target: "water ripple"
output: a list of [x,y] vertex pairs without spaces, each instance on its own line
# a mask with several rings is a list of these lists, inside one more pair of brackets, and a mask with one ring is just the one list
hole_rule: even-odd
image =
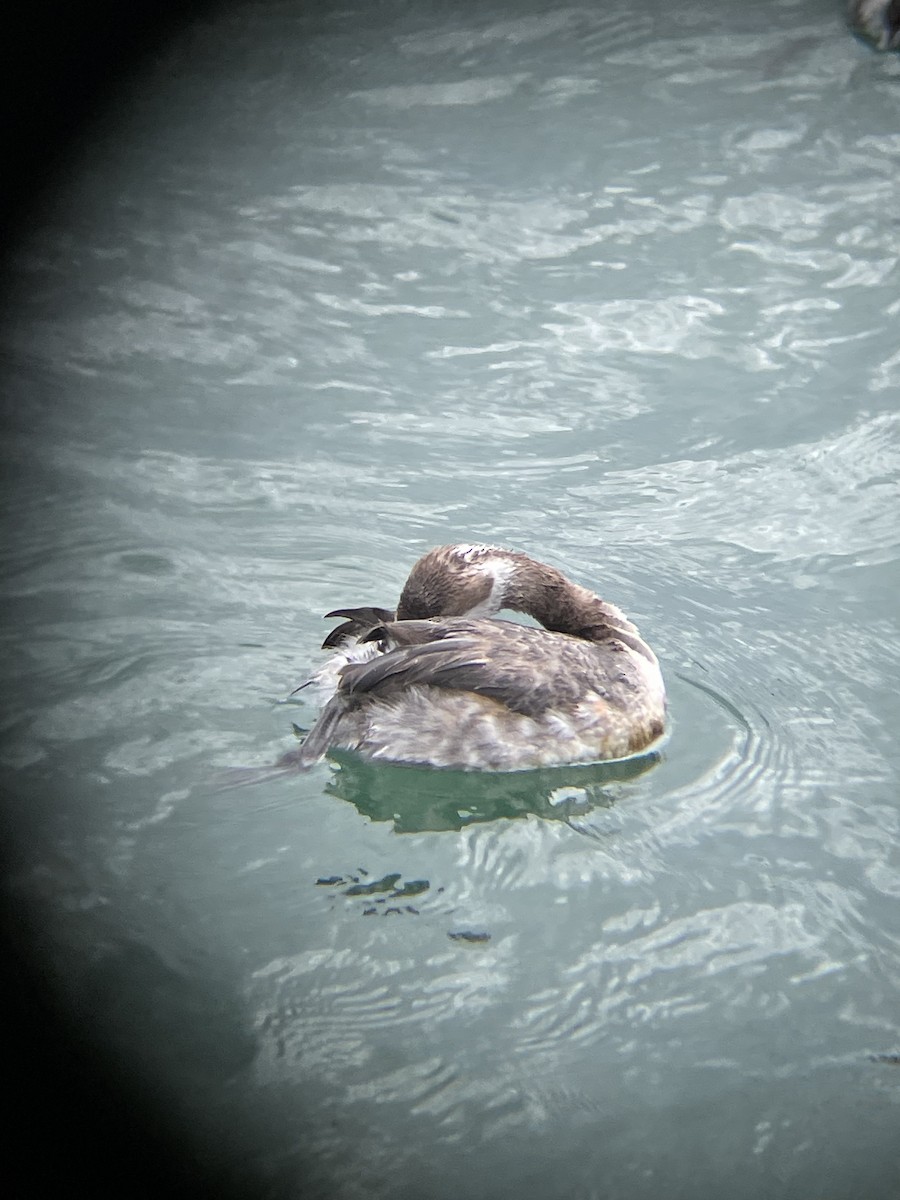
[[[893,412],[869,417],[830,437],[785,448],[745,452],[724,460],[684,459],[637,471],[607,473],[602,486],[574,483],[567,490],[572,518],[584,520],[602,498],[607,507],[615,494],[622,499],[612,507],[624,514],[629,504],[641,504],[641,524],[636,527],[629,512],[629,537],[643,541],[662,536],[694,540],[700,527],[707,537],[779,559],[806,559],[818,553],[843,557],[850,551],[859,564],[894,557],[899,542],[891,506],[900,469],[897,434],[898,418]],[[777,494],[780,506],[774,511],[767,501]],[[614,537],[618,531],[615,517],[610,532]]]
[[[84,151],[84,172],[18,257],[19,290],[4,336],[11,433],[2,450],[13,488],[3,549],[4,763],[15,771],[24,892],[48,912],[66,970],[98,983],[116,1030],[138,991],[175,991],[157,1040],[206,1046],[210,1012],[224,1002],[222,1078],[178,1101],[197,1120],[257,1128],[273,1196],[294,1196],[300,1143],[322,1169],[312,1196],[448,1195],[500,1180],[509,1195],[625,1196],[723,1194],[874,1195],[877,1169],[896,1170],[900,863],[896,731],[897,405],[898,55],[876,54],[808,0],[750,4],[466,6],[251,6],[164,57],[123,118]],[[488,778],[366,764],[345,754],[301,776],[279,766],[312,711],[285,695],[317,663],[323,613],[341,604],[393,604],[409,565],[427,545],[463,539],[505,542],[535,554],[624,607],[660,654],[670,697],[671,734],[655,755],[627,764]],[[207,1005],[177,987],[180,946],[216,944],[235,967]],[[219,767],[235,768],[242,788],[209,787]]]

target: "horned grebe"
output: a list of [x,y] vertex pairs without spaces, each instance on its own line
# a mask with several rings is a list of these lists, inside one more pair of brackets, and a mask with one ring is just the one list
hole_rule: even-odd
[[[355,750],[366,759],[478,770],[509,771],[622,758],[645,750],[664,733],[665,690],[657,658],[622,612],[553,568],[516,552],[486,545],[451,545],[432,549],[413,566],[395,612],[376,608],[338,609],[326,615],[347,618],[326,637],[324,647],[340,650],[309,682],[332,693],[295,760],[301,767],[314,764],[333,746]],[[543,629],[491,618],[503,608],[531,615]]]

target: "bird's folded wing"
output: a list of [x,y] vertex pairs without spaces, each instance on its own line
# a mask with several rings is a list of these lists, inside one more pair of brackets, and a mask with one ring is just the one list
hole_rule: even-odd
[[385,652],[366,662],[349,664],[340,671],[339,692],[348,698],[368,694],[388,699],[408,688],[429,686],[476,693],[497,700],[514,711],[535,716],[554,705],[576,703],[584,682],[575,662],[573,674],[559,668],[557,639],[546,631],[503,622],[457,621],[407,621],[391,623],[374,629],[366,636],[380,642]]

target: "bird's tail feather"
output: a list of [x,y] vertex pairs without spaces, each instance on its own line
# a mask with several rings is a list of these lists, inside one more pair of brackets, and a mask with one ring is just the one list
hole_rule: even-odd
[[346,698],[340,694],[335,694],[327,703],[312,728],[299,748],[291,752],[292,760],[298,767],[307,768],[320,761],[327,751],[338,739],[341,724],[348,712],[348,706]]

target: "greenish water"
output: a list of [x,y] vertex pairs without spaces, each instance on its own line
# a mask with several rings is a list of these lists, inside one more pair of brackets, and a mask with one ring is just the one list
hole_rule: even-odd
[[[898,1194],[900,872],[896,734],[900,55],[878,55],[847,33],[839,8],[812,0],[565,7],[489,0],[479,5],[240,5],[186,35],[94,135],[58,200],[17,256],[15,307],[3,330],[7,398],[3,754],[16,864],[8,885],[71,1009],[196,1136],[201,1160],[254,1178],[259,1196],[808,1200],[888,1200]],[[322,613],[344,604],[393,604],[411,563],[433,543],[495,541],[555,564],[627,611],[659,654],[670,691],[672,731],[656,762],[485,778],[339,760],[302,775],[268,770],[316,714],[290,690],[321,661]]]

